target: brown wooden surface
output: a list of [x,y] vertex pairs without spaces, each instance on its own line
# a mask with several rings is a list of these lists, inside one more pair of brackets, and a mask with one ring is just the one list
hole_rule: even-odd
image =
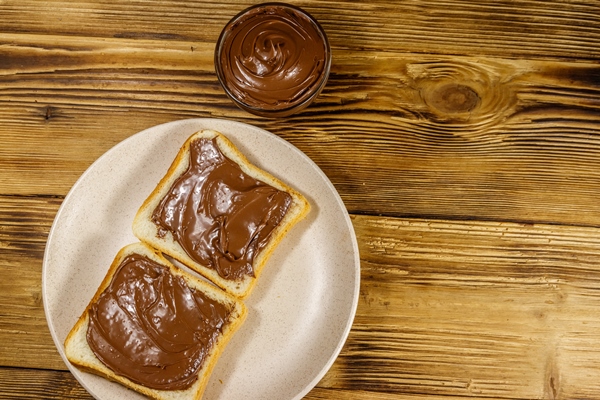
[[213,45],[223,25],[252,1],[23,1],[0,1],[0,360],[0,398],[90,399],[66,368],[53,343],[44,316],[41,292],[42,256],[53,218],[70,187],[92,162],[121,140],[156,124],[184,118],[215,117],[246,122],[268,130],[291,142],[314,160],[334,183],[351,215],[361,251],[361,295],[355,323],[339,358],[306,399],[600,399],[600,22],[600,1],[382,1],[292,1],[312,13],[326,29],[333,49],[333,64],[329,83],[317,101],[301,114],[278,120],[258,118],[236,109],[221,90],[213,70]]

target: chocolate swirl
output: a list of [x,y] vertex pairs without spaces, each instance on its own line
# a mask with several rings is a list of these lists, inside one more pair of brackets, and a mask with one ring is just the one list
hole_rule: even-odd
[[225,29],[222,39],[219,63],[224,79],[224,84],[231,94],[247,105],[261,109],[278,110],[287,108],[303,102],[316,92],[323,81],[328,57],[328,48],[324,34],[320,33],[318,26],[299,10],[291,7],[272,4],[258,7],[241,16]]
[[108,367],[116,373],[146,387],[162,390],[186,389],[197,380],[197,374],[218,336],[227,322],[231,311],[221,304],[188,286],[184,279],[171,274],[168,268],[157,263],[144,256],[134,254],[125,258],[116,271],[110,284],[90,309],[87,341],[94,354]]

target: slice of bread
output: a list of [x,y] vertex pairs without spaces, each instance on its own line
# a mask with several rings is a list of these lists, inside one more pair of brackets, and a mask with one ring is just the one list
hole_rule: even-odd
[[[122,248],[114,259],[105,277],[93,298],[66,338],[65,343],[65,354],[71,363],[82,370],[107,378],[154,399],[179,400],[200,399],[208,382],[211,373],[219,357],[230,339],[243,322],[247,313],[245,305],[234,297],[227,294],[218,288],[176,267],[155,250],[142,243],[134,243]],[[189,388],[172,390],[153,389],[135,382],[124,376],[118,374],[108,367],[96,356],[87,340],[87,333],[90,322],[90,310],[110,284],[122,261],[134,254],[140,255],[168,268],[173,277],[182,277],[189,288],[202,293],[207,297],[226,307],[230,312],[228,319],[223,325],[198,371],[196,380]]]
[[[250,163],[246,157],[236,148],[234,144],[221,133],[211,130],[202,130],[189,137],[182,147],[165,175],[139,209],[133,223],[133,232],[137,238],[153,247],[170,256],[199,273],[223,289],[239,298],[244,298],[248,295],[255,284],[262,270],[273,251],[291,228],[309,212],[310,206],[304,196],[267,172]],[[216,140],[218,147],[225,157],[237,164],[245,174],[291,196],[291,203],[284,217],[271,233],[265,246],[256,254],[252,264],[253,274],[246,274],[235,279],[228,279],[224,277],[214,268],[189,255],[175,238],[171,231],[162,231],[158,224],[153,221],[153,213],[163,198],[169,194],[174,184],[181,175],[185,173],[190,165],[190,147],[193,142],[200,139]]]

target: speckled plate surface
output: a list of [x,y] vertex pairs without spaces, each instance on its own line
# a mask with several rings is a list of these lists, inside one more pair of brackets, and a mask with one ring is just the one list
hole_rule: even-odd
[[246,303],[249,309],[247,320],[231,341],[215,367],[205,394],[204,399],[300,399],[316,385],[336,359],[349,333],[357,306],[360,274],[359,254],[353,227],[339,195],[322,171],[303,153],[286,141],[262,129],[237,122],[215,119],[193,119],[172,122],[147,129],[125,140],[100,157],[78,180],[65,199],[56,217],[49,236],[44,257],[42,282],[44,306],[49,328],[59,352],[75,376],[92,395],[99,399],[137,399],[141,396],[116,384],[74,368],[65,358],[63,343],[68,333],[94,294],[120,247],[138,240],[132,235],[131,225],[135,212],[166,171],[178,150],[188,136],[203,128],[218,130],[229,137],[250,160],[305,194],[312,206],[310,214],[291,230],[274,252]]

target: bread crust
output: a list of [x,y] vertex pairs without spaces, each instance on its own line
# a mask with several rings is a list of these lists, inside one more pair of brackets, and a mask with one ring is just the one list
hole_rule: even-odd
[[[105,277],[88,305],[70,332],[65,340],[65,355],[70,362],[81,370],[95,374],[116,382],[156,400],[179,400],[200,399],[208,383],[212,371],[228,342],[243,323],[247,315],[247,308],[241,301],[208,283],[197,278],[175,266],[154,249],[143,243],[133,243],[122,248],[115,257]],[[97,358],[88,344],[86,336],[89,323],[89,310],[108,286],[122,261],[130,254],[138,254],[143,255],[160,264],[168,267],[173,275],[183,277],[189,286],[201,291],[206,295],[233,308],[228,323],[210,351],[198,373],[198,379],[186,390],[162,390],[152,389],[136,383],[115,373]]]
[[[311,206],[303,195],[269,173],[252,164],[226,136],[214,130],[202,130],[190,136],[183,145],[166,173],[139,209],[134,219],[133,226],[133,233],[140,240],[168,255],[192,269],[229,293],[241,299],[247,298],[273,251],[293,226],[307,215]],[[254,276],[246,276],[240,280],[228,280],[223,278],[213,269],[197,262],[190,257],[169,232],[162,236],[157,233],[159,228],[152,220],[152,213],[180,175],[185,172],[189,165],[190,144],[195,140],[202,138],[211,139],[215,138],[220,149],[226,157],[238,164],[245,173],[254,178],[289,194],[292,198],[292,202],[284,218],[271,234],[268,243],[255,258],[253,264]]]

